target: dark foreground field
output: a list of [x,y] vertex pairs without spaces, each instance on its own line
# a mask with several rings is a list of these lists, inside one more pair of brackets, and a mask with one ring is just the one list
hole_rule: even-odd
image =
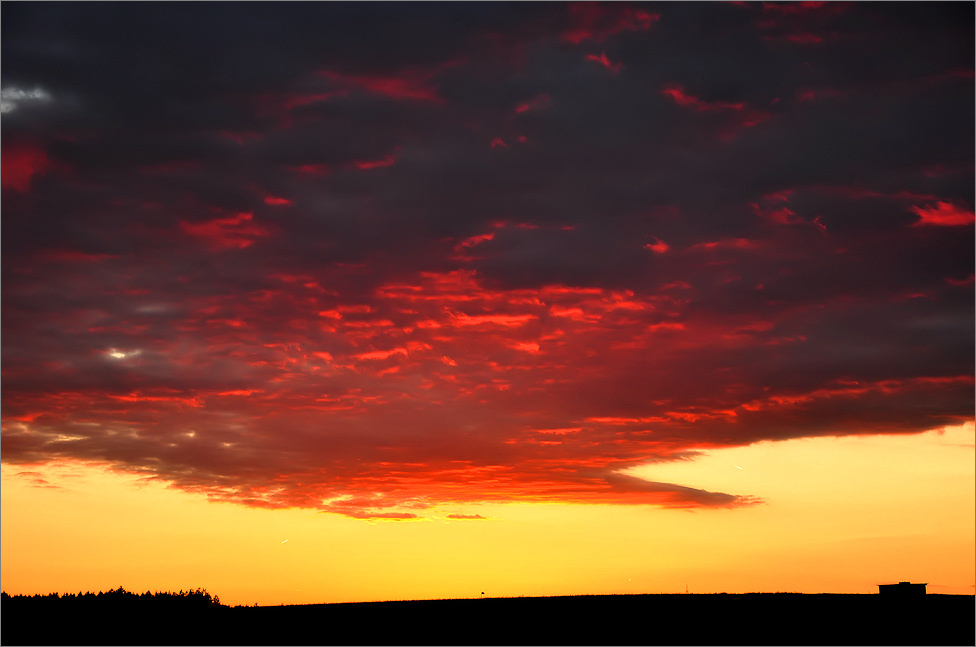
[[163,613],[153,609],[39,609],[23,603],[4,602],[0,639],[4,645],[49,644],[339,645],[478,645],[533,644],[652,645],[976,645],[974,596],[928,595],[906,600],[887,599],[878,595],[792,594],[757,594],[639,595],[471,599],[261,607],[215,607]]

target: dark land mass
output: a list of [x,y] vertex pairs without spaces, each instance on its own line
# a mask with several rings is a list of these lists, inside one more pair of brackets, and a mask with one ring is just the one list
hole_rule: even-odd
[[213,599],[206,605],[200,600],[136,600],[107,596],[103,599],[3,596],[1,638],[3,645],[155,644],[233,645],[691,645],[976,645],[976,602],[973,595],[923,595],[912,598],[891,598],[875,594],[818,594],[756,593],[752,594],[666,594],[434,600],[253,607],[227,607]]

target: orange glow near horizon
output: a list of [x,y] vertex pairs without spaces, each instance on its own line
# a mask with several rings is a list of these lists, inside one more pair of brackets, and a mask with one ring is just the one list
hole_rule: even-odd
[[[968,424],[915,435],[800,439],[711,451],[693,460],[660,463],[630,470],[642,477],[762,496],[762,504],[736,509],[672,510],[646,506],[518,503],[490,503],[435,507],[413,522],[365,521],[300,509],[264,510],[219,502],[91,465],[3,466],[2,587],[10,594],[106,590],[120,585],[131,591],[205,588],[226,604],[296,604],[356,601],[496,596],[638,593],[764,591],[874,593],[878,583],[907,580],[928,582],[930,593],[973,594],[974,424]],[[574,430],[547,430],[557,435]]]

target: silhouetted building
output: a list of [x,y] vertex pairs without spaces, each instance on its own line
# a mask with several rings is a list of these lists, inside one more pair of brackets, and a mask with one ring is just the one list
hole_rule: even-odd
[[904,581],[896,584],[879,584],[879,594],[889,596],[908,597],[912,597],[926,594],[926,583],[912,583]]

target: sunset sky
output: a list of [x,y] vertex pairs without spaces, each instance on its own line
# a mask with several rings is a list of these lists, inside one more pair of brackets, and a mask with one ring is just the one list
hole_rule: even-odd
[[9,593],[205,588],[231,605],[451,597],[727,591],[876,592],[879,582],[922,581],[932,593],[974,593],[974,5],[970,3],[120,3],[2,3],[2,442],[2,588]]

